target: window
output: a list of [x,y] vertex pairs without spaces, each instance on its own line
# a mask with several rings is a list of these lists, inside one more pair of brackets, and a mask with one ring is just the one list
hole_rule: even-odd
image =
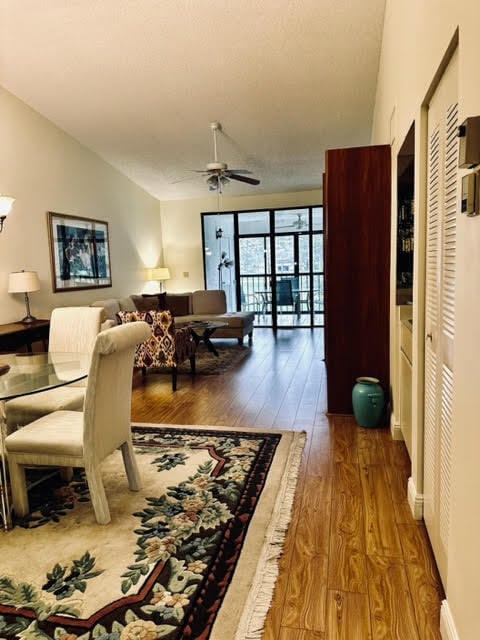
[[[324,287],[323,258],[323,207],[308,207],[215,213],[202,213],[203,242],[205,271],[205,286],[210,289],[223,288],[226,293],[229,310],[254,310],[256,326],[290,327],[309,326],[323,326],[323,291]],[[293,298],[292,305],[278,305],[277,282],[290,278]]]

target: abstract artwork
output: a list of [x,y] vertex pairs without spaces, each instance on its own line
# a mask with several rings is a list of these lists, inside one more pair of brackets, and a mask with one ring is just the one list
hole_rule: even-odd
[[112,285],[111,276],[108,231],[108,222],[51,212],[47,212],[48,220],[52,274],[52,286],[54,292],[62,291],[108,287]]

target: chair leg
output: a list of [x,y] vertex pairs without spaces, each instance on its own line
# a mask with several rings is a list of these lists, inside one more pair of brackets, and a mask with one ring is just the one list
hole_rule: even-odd
[[26,481],[24,466],[15,462],[10,455],[8,465],[9,463],[9,470],[12,493],[12,504],[14,511],[17,516],[26,516],[29,512],[29,506]]
[[194,375],[196,372],[196,358],[194,353],[193,355],[189,357],[191,368],[191,373]]
[[70,482],[72,480],[73,476],[73,468],[71,467],[61,467],[59,473],[61,479],[66,482]]
[[121,449],[122,455],[130,490],[137,491],[142,488],[142,483],[132,444],[130,441],[121,444]]
[[237,338],[237,341],[239,346],[243,345],[244,339],[242,336],[241,338]]
[[177,369],[176,367],[172,367],[172,391],[176,391],[177,389]]
[[90,495],[96,519],[99,524],[108,524],[111,519],[107,500],[103,484],[99,467],[94,467],[92,468],[85,468],[86,477]]

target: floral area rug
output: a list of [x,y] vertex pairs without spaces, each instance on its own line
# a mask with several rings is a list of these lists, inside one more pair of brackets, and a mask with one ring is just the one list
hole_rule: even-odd
[[84,476],[77,469],[71,482],[63,484],[58,476],[35,486],[29,494],[32,513],[6,533],[0,533],[0,638],[30,640],[157,640],[260,638],[264,619],[268,610],[277,573],[277,563],[289,518],[305,434],[294,432],[261,432],[215,427],[174,427],[167,425],[137,425],[133,427],[135,448],[144,486],[140,492],[129,492],[119,451],[104,462],[103,477],[112,518],[110,525],[96,524]]

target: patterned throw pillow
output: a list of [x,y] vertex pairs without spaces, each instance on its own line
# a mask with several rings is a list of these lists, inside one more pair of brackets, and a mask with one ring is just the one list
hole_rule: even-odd
[[135,367],[155,368],[176,367],[178,363],[194,355],[196,347],[189,328],[175,328],[174,321],[171,314],[167,309],[163,311],[148,311],[118,312],[117,316],[122,323],[144,321],[152,327],[152,335],[141,344],[137,345],[135,355]]
[[117,315],[122,323],[141,321],[147,322],[152,327],[152,333],[150,337],[142,343],[137,345],[135,355],[135,366],[148,368],[155,367],[171,367],[176,366],[175,341],[175,330],[173,320],[171,314],[167,311],[150,311],[120,312]]

